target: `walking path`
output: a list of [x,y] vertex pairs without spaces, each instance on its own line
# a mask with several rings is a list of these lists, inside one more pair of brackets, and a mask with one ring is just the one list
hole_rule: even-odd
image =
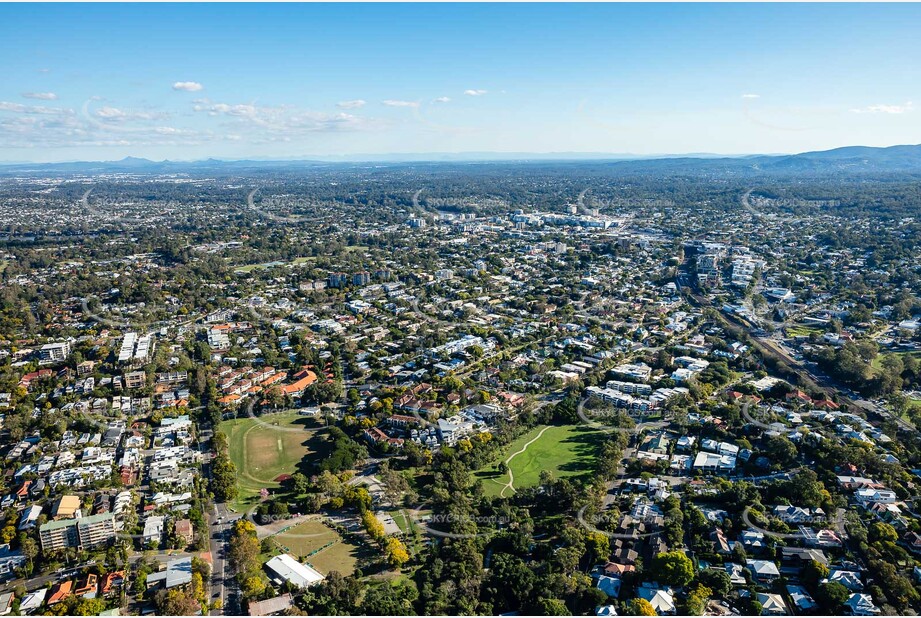
[[541,438],[545,431],[552,427],[548,425],[543,428],[538,434],[538,435],[529,441],[518,451],[510,455],[505,461],[505,463],[508,468],[509,481],[502,489],[500,493],[500,497],[505,497],[506,490],[510,489],[514,491],[513,481],[514,483],[514,474],[509,464],[514,457],[525,452],[529,446]]

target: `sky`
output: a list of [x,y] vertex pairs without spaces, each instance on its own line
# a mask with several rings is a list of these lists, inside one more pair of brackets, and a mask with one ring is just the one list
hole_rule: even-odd
[[913,4],[95,4],[0,4],[0,161],[113,160],[128,156],[175,160],[308,157],[396,153],[722,153],[791,153],[853,145],[883,146],[921,142],[921,5]]

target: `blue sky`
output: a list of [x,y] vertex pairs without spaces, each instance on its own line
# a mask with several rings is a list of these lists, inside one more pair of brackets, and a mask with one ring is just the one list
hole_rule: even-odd
[[586,4],[185,4],[0,4],[0,161],[96,160],[138,156],[161,159],[288,157],[366,153],[469,152],[740,153],[795,152],[857,144],[880,146],[921,142],[921,6],[901,4],[672,5]]

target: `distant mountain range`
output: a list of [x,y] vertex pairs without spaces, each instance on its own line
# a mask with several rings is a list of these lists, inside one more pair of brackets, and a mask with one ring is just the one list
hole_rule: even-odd
[[282,160],[227,160],[211,159],[189,162],[159,161],[130,157],[117,161],[99,162],[21,163],[0,165],[0,174],[68,173],[96,174],[103,173],[155,173],[234,172],[269,170],[293,170],[314,167],[351,166],[366,164],[382,165],[504,163],[576,164],[583,163],[602,164],[619,173],[681,173],[766,175],[911,172],[921,172],[921,145],[899,145],[885,148],[855,146],[789,155],[752,155],[728,156],[704,153],[648,156],[623,154],[583,153],[422,153],[414,154],[329,156]]

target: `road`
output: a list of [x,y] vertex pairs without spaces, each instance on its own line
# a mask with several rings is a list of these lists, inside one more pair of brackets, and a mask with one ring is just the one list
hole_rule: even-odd
[[209,517],[212,560],[212,573],[211,596],[212,603],[220,598],[223,605],[222,609],[215,609],[211,611],[211,615],[238,615],[240,598],[236,581],[227,563],[230,547],[232,524],[241,516],[230,511],[225,503],[214,504],[213,515]]

